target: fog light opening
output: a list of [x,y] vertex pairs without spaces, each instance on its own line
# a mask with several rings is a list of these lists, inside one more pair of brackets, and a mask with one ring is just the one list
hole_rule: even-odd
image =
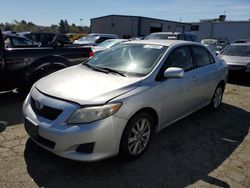
[[87,144],[83,144],[79,145],[76,149],[76,152],[83,153],[92,153],[94,148],[94,143],[85,143]]

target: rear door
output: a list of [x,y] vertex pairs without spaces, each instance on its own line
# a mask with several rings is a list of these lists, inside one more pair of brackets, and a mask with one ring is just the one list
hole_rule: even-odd
[[196,100],[197,105],[203,105],[209,102],[210,101],[217,83],[218,77],[218,69],[216,65],[215,61],[212,56],[205,47],[199,46],[192,46],[191,49],[193,56],[195,60],[196,68],[194,72],[194,78],[193,78],[196,84],[196,91],[198,95],[197,99]]

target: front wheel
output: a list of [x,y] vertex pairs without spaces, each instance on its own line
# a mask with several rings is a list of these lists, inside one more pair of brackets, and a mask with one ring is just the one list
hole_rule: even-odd
[[147,150],[149,146],[154,130],[154,121],[150,114],[142,112],[134,116],[128,123],[123,133],[120,146],[120,155],[124,158],[128,160],[133,160],[137,159],[143,155]]
[[223,86],[219,85],[216,89],[214,93],[213,97],[210,104],[210,108],[213,109],[218,109],[220,106],[222,102],[223,93],[224,91]]

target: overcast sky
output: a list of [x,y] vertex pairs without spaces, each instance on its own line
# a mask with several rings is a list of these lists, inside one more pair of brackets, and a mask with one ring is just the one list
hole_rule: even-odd
[[27,21],[31,21],[36,24],[41,25],[45,25],[58,24],[60,19],[67,19],[69,23],[74,23],[78,25],[82,25],[80,19],[83,19],[83,25],[90,25],[90,18],[93,18],[112,14],[142,16],[176,21],[189,22],[196,22],[200,19],[216,18],[220,14],[227,14],[227,20],[246,20],[250,19],[250,0],[209,0],[205,1],[199,0],[111,0],[67,0],[0,0],[1,4],[0,18],[0,22],[13,22],[14,19],[19,21],[23,19]]

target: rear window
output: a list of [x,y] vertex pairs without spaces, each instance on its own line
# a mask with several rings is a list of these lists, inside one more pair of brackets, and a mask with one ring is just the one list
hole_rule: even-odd
[[186,40],[189,41],[193,41],[193,40],[190,35],[185,35]]
[[191,37],[193,42],[199,42],[199,40],[197,36],[195,35],[190,35],[190,37]]
[[195,58],[197,66],[197,67],[201,67],[207,65],[209,65],[211,62],[211,56],[208,51],[204,48],[199,46],[192,46],[192,48]]
[[30,40],[24,39],[26,38],[13,37],[12,40],[12,42],[15,47],[22,46],[32,46],[33,44]]
[[35,35],[33,34],[28,34],[24,35],[24,36],[35,42],[40,42],[38,41],[37,40],[37,39]]

